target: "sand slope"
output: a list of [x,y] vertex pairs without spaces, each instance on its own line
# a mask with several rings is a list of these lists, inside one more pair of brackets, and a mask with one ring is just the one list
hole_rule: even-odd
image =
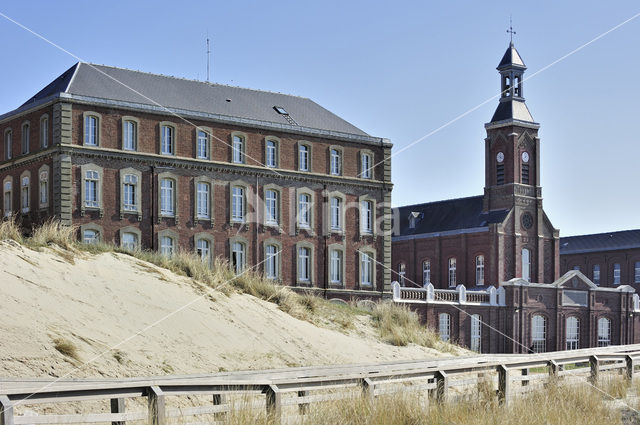
[[[364,315],[354,330],[342,331],[322,328],[294,318],[278,309],[276,305],[245,295],[236,294],[229,296],[199,285],[191,280],[126,255],[109,253],[97,255],[78,253],[71,259],[51,248],[37,252],[10,241],[1,241],[0,249],[0,376],[59,376],[72,372],[68,377],[129,376],[218,372],[222,370],[256,369],[291,366],[374,362],[443,356],[436,351],[416,346],[394,347],[379,341]],[[54,347],[53,340],[61,337],[70,340],[77,347],[81,362],[94,361],[76,371],[80,364],[59,353]],[[121,342],[119,362],[108,348]]]

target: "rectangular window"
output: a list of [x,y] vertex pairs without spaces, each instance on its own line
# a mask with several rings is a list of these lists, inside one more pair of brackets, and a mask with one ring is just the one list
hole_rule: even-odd
[[232,162],[241,164],[245,162],[245,150],[244,139],[239,136],[233,136],[232,147]]
[[479,286],[483,286],[484,284],[484,256],[481,255],[476,257],[476,285]]
[[450,258],[448,262],[449,282],[449,287],[456,287],[456,270],[457,272],[456,258]]
[[302,171],[310,171],[310,149],[308,146],[304,145],[299,145],[299,170]]
[[265,220],[267,224],[278,225],[278,195],[277,191],[273,190],[266,190],[265,201]]
[[28,154],[30,149],[30,125],[25,123],[22,127],[22,154]]
[[166,256],[170,256],[174,253],[175,249],[174,244],[174,239],[171,237],[167,236],[163,236],[162,238],[161,236],[161,243],[160,250],[161,254],[165,255]]
[[336,285],[342,285],[343,276],[342,275],[342,263],[343,259],[342,256],[342,251],[338,250],[332,250],[330,254],[330,283]]
[[6,133],[5,131],[5,160],[8,160],[12,158],[12,133],[11,131],[7,131]]
[[121,247],[128,250],[135,250],[138,246],[138,238],[136,234],[127,232],[122,234]]
[[341,218],[342,202],[340,198],[334,197],[330,200],[331,220],[331,230],[341,230],[342,228]]
[[300,247],[298,250],[298,280],[305,282],[310,282],[311,258],[311,253],[310,248],[304,247]]
[[423,262],[423,285],[427,285],[432,282],[431,281],[431,273],[430,260],[429,262],[428,260]]
[[266,167],[277,168],[277,143],[272,140],[266,140]]
[[311,211],[311,199],[310,195],[306,194],[300,194],[299,197],[299,210],[298,223],[299,227],[304,228],[310,228],[311,223],[311,219],[310,215]]
[[174,131],[173,127],[165,125],[161,127],[161,154],[166,155],[175,155],[175,148]]
[[164,216],[175,216],[175,184],[174,180],[170,179],[162,179],[161,182],[161,201],[160,199],[161,209],[160,214]]
[[338,176],[342,174],[342,170],[341,153],[338,149],[330,149],[330,171],[331,175],[335,175]]
[[568,317],[566,320],[566,350],[575,350],[579,348],[579,320],[575,317]]
[[244,188],[235,185],[232,189],[232,221],[240,222],[244,222],[245,218],[245,197]]
[[196,242],[196,253],[200,258],[202,262],[210,265],[211,261],[211,251],[210,242],[206,239],[198,239]]
[[133,175],[125,175],[123,181],[123,207],[125,211],[137,211],[136,186],[138,184],[138,180],[137,176]]
[[30,209],[30,181],[29,177],[23,177],[21,187],[21,205],[22,213],[27,213]]
[[4,187],[4,216],[6,217],[12,214],[12,183],[10,182],[5,182]]
[[532,351],[535,353],[541,353],[546,351],[546,334],[547,328],[546,321],[545,317],[538,315],[533,315],[531,324],[532,340]]
[[279,277],[278,262],[279,264],[278,258],[279,254],[277,245],[267,245],[265,251],[265,275],[267,279],[273,280],[277,280]]
[[240,274],[244,271],[246,264],[246,251],[245,244],[240,242],[234,242],[232,245],[232,265],[235,273]]
[[204,131],[198,129],[197,136],[197,159],[210,159],[209,146],[209,135]]
[[471,318],[471,339],[470,350],[480,353],[481,351],[481,320],[480,315],[474,314]]
[[203,182],[198,182],[196,188],[196,194],[197,198],[196,202],[197,210],[197,217],[204,219],[210,219],[210,184]]
[[43,117],[40,122],[40,143],[42,148],[47,148],[48,146],[48,137],[49,133],[48,122],[48,117]]
[[360,285],[364,287],[371,287],[373,284],[373,277],[374,263],[372,254],[363,252],[360,253],[361,269],[361,274]]
[[40,173],[39,178],[39,194],[40,204],[47,204],[48,202],[48,172],[44,171]]
[[99,206],[98,191],[99,175],[97,171],[90,171],[86,171],[85,178],[85,207],[92,208],[98,208]]
[[597,285],[601,284],[600,283],[600,266],[601,265],[597,264],[593,266],[593,282]]
[[522,270],[522,278],[526,281],[530,281],[531,277],[531,252],[528,248],[523,248],[521,252]]
[[499,185],[503,185],[505,180],[504,179],[504,164],[497,164],[496,171],[496,184]]
[[96,116],[88,115],[85,118],[85,145],[92,146],[98,146],[98,119]]
[[450,315],[446,313],[439,313],[439,336],[441,341],[446,342],[450,341]]
[[640,283],[640,261],[636,262],[635,261],[634,270],[634,282],[636,283]]
[[371,234],[373,233],[373,202],[365,200],[361,202],[360,216],[361,224],[361,229],[362,233]]
[[136,145],[137,137],[137,129],[136,122],[128,120],[124,122],[123,135],[123,150],[136,151],[137,147]]
[[99,240],[99,235],[98,231],[94,230],[85,230],[83,233],[83,242],[86,244],[93,244],[98,242]]
[[361,178],[370,179],[372,175],[371,164],[371,155],[367,154],[362,154],[361,157]]
[[606,318],[600,318],[597,323],[598,327],[598,347],[608,347],[611,343],[611,337],[610,320]]
[[617,285],[621,283],[621,266],[619,263],[615,263],[614,265],[613,272],[613,284]]

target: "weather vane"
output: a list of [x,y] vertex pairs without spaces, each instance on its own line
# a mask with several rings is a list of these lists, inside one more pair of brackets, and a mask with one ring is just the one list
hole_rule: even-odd
[[512,44],[513,39],[513,35],[517,34],[515,33],[517,32],[513,31],[512,24],[512,18],[510,15],[510,25],[509,29],[505,32],[510,33],[510,40]]

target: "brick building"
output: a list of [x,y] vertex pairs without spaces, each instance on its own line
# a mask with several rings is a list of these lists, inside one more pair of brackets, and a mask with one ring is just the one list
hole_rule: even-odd
[[588,277],[597,285],[604,287],[613,287],[621,285],[629,285],[638,290],[640,289],[640,230],[624,231],[566,237],[560,238],[560,257],[561,271],[564,273],[571,270],[579,270]]
[[640,287],[640,231],[633,231],[560,238],[543,209],[540,182],[540,153],[539,124],[534,121],[525,103],[522,79],[526,66],[511,43],[498,66],[501,80],[501,98],[491,121],[485,125],[485,190],[481,196],[404,206],[394,209],[393,222],[392,262],[394,269],[393,300],[411,306],[426,324],[436,330],[443,339],[456,341],[476,351],[499,353],[538,352],[640,342],[640,299],[632,286]]
[[390,155],[391,145],[389,140],[373,137],[306,98],[175,78],[104,66],[77,63],[17,109],[0,116],[0,133],[3,137],[0,177],[3,187],[3,216],[18,215],[26,230],[52,216],[79,227],[79,237],[88,242],[101,240],[129,247],[159,250],[168,254],[180,248],[197,251],[207,262],[218,256],[227,258],[238,271],[254,267],[273,280],[317,291],[328,297],[345,299],[360,294],[374,298],[390,292]]

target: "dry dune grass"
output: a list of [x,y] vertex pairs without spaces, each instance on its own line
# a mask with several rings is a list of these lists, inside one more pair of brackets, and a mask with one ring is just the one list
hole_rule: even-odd
[[392,303],[378,303],[372,311],[362,310],[352,303],[347,306],[333,303],[312,294],[298,293],[285,286],[276,284],[253,271],[248,271],[236,276],[227,260],[216,258],[211,265],[204,261],[194,252],[179,250],[172,256],[163,255],[155,251],[137,250],[129,250],[104,242],[89,244],[77,242],[77,227],[61,225],[59,221],[50,220],[33,229],[29,237],[23,237],[19,223],[11,217],[0,224],[0,240],[11,239],[33,249],[38,249],[52,244],[64,249],[54,251],[68,262],[73,263],[73,256],[84,253],[95,254],[111,252],[124,253],[157,266],[188,277],[228,295],[234,291],[245,293],[275,304],[283,311],[296,318],[321,326],[327,326],[344,330],[352,329],[356,321],[368,316],[379,333],[380,338],[390,344],[398,346],[413,344],[436,349],[444,352],[459,353],[462,349],[454,345],[440,341],[436,333],[420,324],[418,316],[406,307]]

